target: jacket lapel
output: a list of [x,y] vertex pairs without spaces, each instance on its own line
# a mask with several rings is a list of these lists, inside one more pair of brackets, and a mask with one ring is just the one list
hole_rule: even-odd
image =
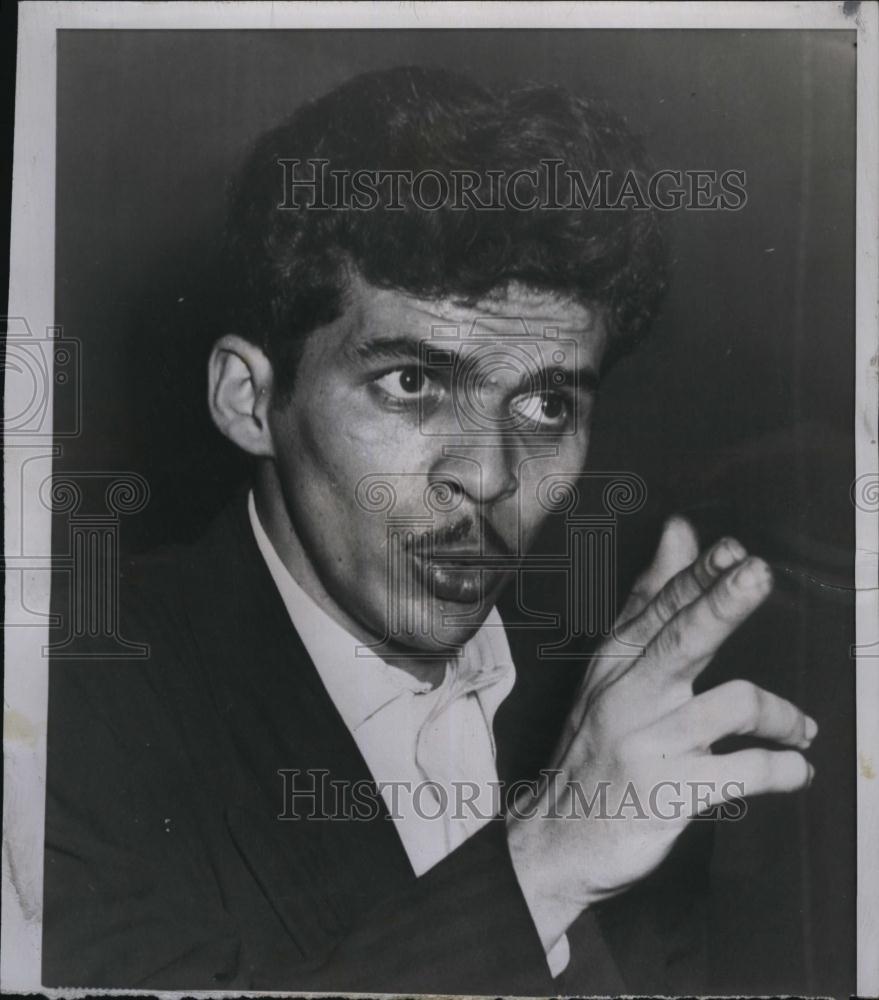
[[[292,900],[309,881],[343,921],[414,879],[408,859],[363,757],[330,698],[290,619],[254,540],[246,509],[246,494],[240,494],[212,526],[191,563],[187,610],[206,671],[205,682],[231,741],[240,778],[238,801],[229,803],[226,819],[236,846],[286,925],[301,926],[301,914],[288,912]],[[301,816],[337,816],[349,806],[354,789],[375,808],[371,819],[278,819],[292,810]]]

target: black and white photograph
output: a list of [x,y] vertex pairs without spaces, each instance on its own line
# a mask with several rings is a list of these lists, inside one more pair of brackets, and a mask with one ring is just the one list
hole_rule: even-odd
[[19,3],[18,10],[9,300],[4,317],[4,813],[0,990],[54,996],[133,990],[151,995],[738,996],[879,997],[879,459],[879,202],[876,3]]

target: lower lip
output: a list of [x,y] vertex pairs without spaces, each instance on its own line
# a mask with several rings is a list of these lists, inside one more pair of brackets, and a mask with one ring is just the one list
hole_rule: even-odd
[[422,558],[413,553],[412,559],[422,583],[435,599],[473,605],[491,590],[497,574],[471,566],[457,566],[449,560],[437,561]]

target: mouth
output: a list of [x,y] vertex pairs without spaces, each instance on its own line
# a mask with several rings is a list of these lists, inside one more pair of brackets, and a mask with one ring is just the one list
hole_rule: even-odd
[[438,600],[471,605],[480,601],[484,596],[497,590],[505,574],[498,566],[491,566],[492,558],[502,554],[497,552],[481,550],[472,546],[433,548],[421,546],[411,549],[411,557],[418,579],[430,595]]

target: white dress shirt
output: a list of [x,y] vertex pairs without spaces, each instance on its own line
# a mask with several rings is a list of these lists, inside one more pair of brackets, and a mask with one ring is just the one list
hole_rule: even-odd
[[[252,492],[247,500],[250,522],[259,548],[296,629],[328,693],[354,739],[385,802],[416,877],[422,875],[496,816],[503,802],[499,786],[493,730],[494,714],[515,683],[515,670],[502,621],[495,607],[459,655],[447,661],[444,677],[435,688],[365,650],[363,646],[308,596],[286,569],[259,521]],[[566,935],[550,949],[547,959],[553,977],[561,973],[570,961]]]

